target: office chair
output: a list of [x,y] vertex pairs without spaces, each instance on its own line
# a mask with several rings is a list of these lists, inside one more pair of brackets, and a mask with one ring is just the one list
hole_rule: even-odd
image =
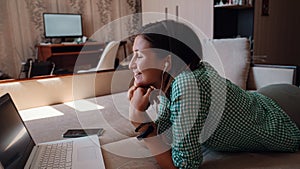
[[117,54],[120,43],[119,41],[112,41],[108,43],[105,48],[101,55],[100,59],[96,67],[94,68],[89,69],[85,70],[78,70],[77,73],[95,72],[97,71],[104,70],[114,69],[116,56]]
[[44,62],[40,61],[33,61],[32,59],[28,59],[27,63],[25,65],[24,70],[20,70],[26,72],[27,78],[30,78],[35,76],[52,75],[55,68],[55,64],[53,62],[47,61]]

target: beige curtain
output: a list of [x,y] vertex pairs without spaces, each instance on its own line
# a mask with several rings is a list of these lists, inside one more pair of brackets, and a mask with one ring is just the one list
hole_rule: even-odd
[[[37,52],[35,46],[40,43],[45,41],[44,34],[42,13],[46,12],[61,13],[78,13],[82,14],[84,35],[88,37],[92,36],[95,32],[108,23],[124,16],[140,12],[141,10],[140,0],[1,0],[0,3],[0,70],[13,78],[18,78],[21,71],[21,63],[26,61],[29,58],[36,58],[36,54]],[[138,27],[141,19],[134,17],[130,17],[133,18],[118,26],[123,28],[112,28],[112,33],[119,33],[122,38],[122,33],[127,34],[137,27]],[[107,41],[111,39],[112,34],[108,34],[102,41]]]

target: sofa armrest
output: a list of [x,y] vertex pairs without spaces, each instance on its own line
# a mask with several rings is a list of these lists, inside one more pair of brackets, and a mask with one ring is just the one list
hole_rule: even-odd
[[247,84],[247,90],[256,90],[262,87],[270,84],[283,83],[291,84],[299,86],[299,75],[300,75],[298,66],[292,66],[274,65],[258,64],[254,64],[252,65],[251,65],[248,77]]

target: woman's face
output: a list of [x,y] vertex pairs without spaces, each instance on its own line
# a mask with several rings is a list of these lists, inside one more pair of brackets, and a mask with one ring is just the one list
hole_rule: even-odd
[[142,87],[146,87],[153,86],[156,88],[160,88],[162,75],[163,63],[164,63],[161,58],[160,60],[156,55],[151,49],[150,43],[146,40],[140,35],[135,38],[133,46],[133,57],[130,62],[129,67],[133,72],[134,74],[135,86]]

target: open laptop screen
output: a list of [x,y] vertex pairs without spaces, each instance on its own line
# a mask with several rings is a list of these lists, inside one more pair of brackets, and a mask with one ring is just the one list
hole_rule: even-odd
[[2,166],[6,169],[23,169],[30,154],[35,144],[32,139],[25,126],[9,94],[4,94],[0,99],[0,159]]

